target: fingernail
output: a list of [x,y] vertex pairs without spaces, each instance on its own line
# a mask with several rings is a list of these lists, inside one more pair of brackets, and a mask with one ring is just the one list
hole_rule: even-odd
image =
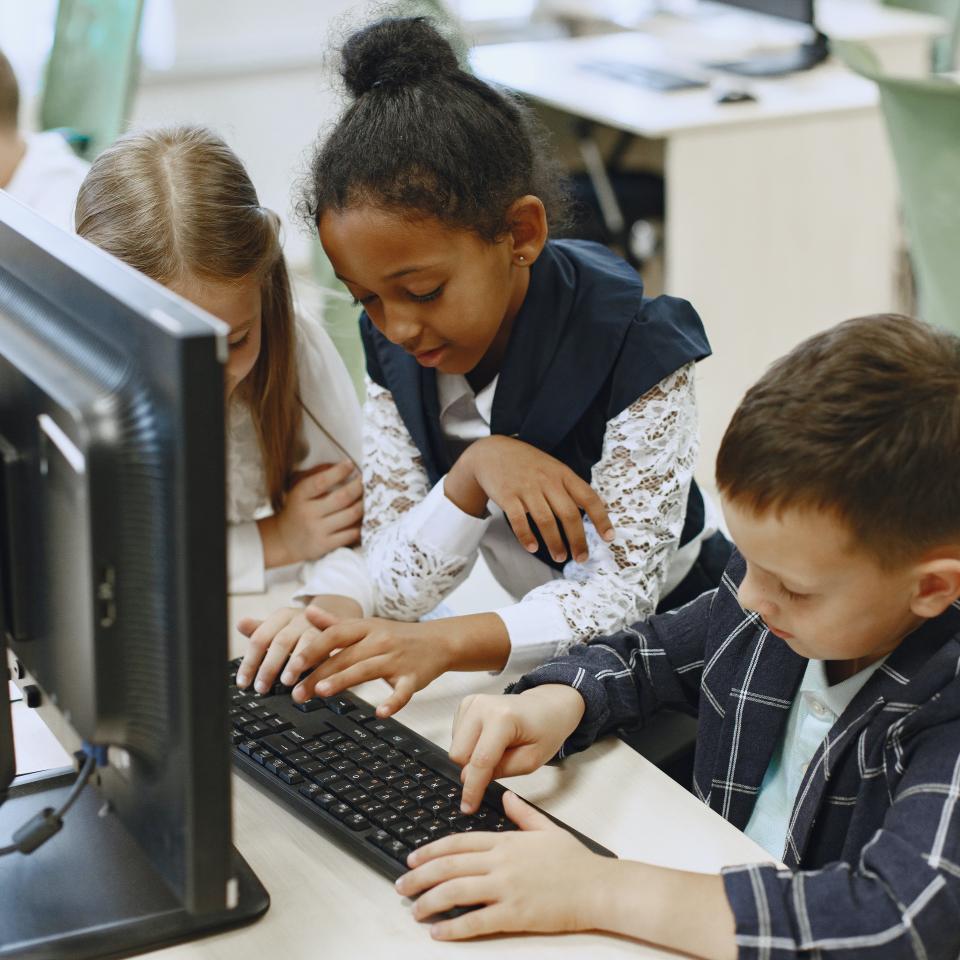
[[538,548],[536,543],[529,543],[524,547],[527,551],[532,553],[536,553]]
[[557,562],[563,562],[566,558],[566,553],[558,553],[553,555],[553,559]]
[[584,563],[588,558],[588,553],[579,553],[575,558],[576,562],[580,564]]
[[258,680],[255,684],[255,688],[258,693],[263,694],[269,690],[269,686],[263,681]]
[[316,691],[318,695],[324,696],[328,694],[331,688],[330,684],[326,682],[321,682],[316,685]]
[[287,670],[282,674],[280,679],[283,684],[289,686],[293,686],[296,682],[297,676],[291,671]]
[[238,686],[242,687],[247,685],[249,681],[248,675],[246,673],[238,672],[236,678],[237,687]]
[[609,542],[614,540],[616,535],[615,531],[611,529],[604,533],[603,538],[605,541]]

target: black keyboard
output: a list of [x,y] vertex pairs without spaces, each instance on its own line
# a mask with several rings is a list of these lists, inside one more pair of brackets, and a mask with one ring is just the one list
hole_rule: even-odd
[[[228,667],[230,725],[235,766],[271,791],[278,801],[305,817],[313,826],[342,843],[365,862],[394,880],[407,870],[406,859],[411,850],[451,833],[479,830],[498,832],[517,829],[502,811],[504,788],[494,782],[488,787],[479,811],[469,816],[461,813],[459,770],[442,749],[394,719],[378,719],[371,704],[350,693],[294,704],[289,688],[277,683],[267,695],[236,688],[235,680],[239,659]],[[613,857],[611,852],[551,817],[595,852]]]
[[653,90],[665,92],[687,89],[701,88],[707,86],[707,81],[693,76],[684,75],[667,70],[629,61],[590,61],[580,64],[581,68],[593,72],[602,74],[610,78]]

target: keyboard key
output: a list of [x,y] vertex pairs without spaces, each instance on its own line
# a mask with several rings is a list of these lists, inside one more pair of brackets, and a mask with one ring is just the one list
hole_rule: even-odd
[[401,796],[389,803],[391,808],[399,813],[403,813],[416,809],[416,805],[413,800],[405,796]]
[[385,803],[390,804],[402,795],[397,790],[387,787],[374,793],[375,797]]
[[298,768],[303,775],[307,777],[312,777],[327,769],[323,764],[318,761],[312,759],[304,763],[298,764]]
[[304,783],[300,785],[298,792],[312,801],[315,797],[324,791],[317,785],[312,783]]
[[246,739],[248,740],[243,740],[239,743],[238,748],[241,752],[249,756],[256,750],[260,749],[258,741]]
[[353,708],[353,704],[344,698],[340,697],[326,698],[326,706],[335,713],[339,715],[343,715],[347,713]]
[[261,745],[268,749],[277,756],[284,757],[295,752],[297,748],[282,734],[277,733],[264,736],[260,741]]
[[233,746],[237,746],[246,739],[244,734],[238,730],[234,730],[231,734],[231,743]]
[[289,722],[285,721],[278,717],[264,720],[263,723],[274,732],[279,732],[290,729],[293,725]]
[[423,824],[430,821],[435,816],[430,811],[420,808],[406,811],[405,816],[412,822],[416,824]]
[[250,753],[250,757],[258,763],[264,765],[269,760],[274,758],[274,755],[269,751],[259,747],[258,749]]
[[339,820],[343,821],[347,816],[351,816],[354,812],[350,806],[342,802],[338,802],[333,804],[332,804],[327,808],[329,812]]
[[352,830],[355,831],[366,829],[371,826],[370,821],[365,818],[361,813],[353,813],[353,814],[345,818],[343,822]]
[[431,838],[425,831],[416,830],[406,835],[403,841],[413,848],[417,848],[431,842]]
[[325,708],[326,704],[323,698],[315,698],[302,703],[293,702],[293,706],[302,712],[309,713]]
[[313,781],[325,789],[331,790],[340,785],[346,785],[349,783],[341,775],[331,770],[326,770],[312,777]]
[[416,832],[417,829],[411,821],[402,818],[386,828],[392,835],[398,839],[403,840],[410,834]]
[[321,724],[321,729],[313,731],[308,735],[296,729],[292,729],[285,731],[284,736],[292,742],[304,749],[308,749],[309,744],[318,738],[321,733],[329,730],[328,724]]
[[400,814],[389,809],[385,811],[371,815],[371,820],[381,828],[386,829],[393,825],[401,820]]
[[327,749],[313,754],[315,759],[325,764],[331,764],[340,760],[342,755],[333,749]]
[[333,745],[345,739],[345,735],[341,732],[337,730],[332,730],[331,732],[321,735],[319,738],[322,742],[328,745]]
[[372,798],[361,802],[356,805],[358,810],[367,816],[385,811],[388,807],[380,801]]
[[313,799],[315,804],[322,809],[327,809],[340,801],[334,794],[326,791],[320,791]]
[[350,715],[352,719],[359,723],[365,723],[375,718],[375,714],[374,710],[368,707],[354,704]]

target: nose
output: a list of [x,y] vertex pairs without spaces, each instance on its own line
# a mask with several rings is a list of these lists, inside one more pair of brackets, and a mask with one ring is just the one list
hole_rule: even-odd
[[774,618],[778,610],[778,606],[772,599],[757,575],[748,566],[747,571],[738,589],[738,601],[745,610],[756,612],[765,618]]
[[414,344],[419,340],[422,330],[422,325],[417,318],[415,305],[389,305],[384,304],[378,325],[382,333],[393,343],[399,345]]

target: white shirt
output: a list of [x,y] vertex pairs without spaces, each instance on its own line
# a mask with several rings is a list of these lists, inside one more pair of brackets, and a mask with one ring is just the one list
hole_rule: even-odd
[[77,194],[90,165],[76,156],[61,134],[54,130],[43,133],[25,135],[26,151],[5,190],[12,196],[35,210],[47,219],[70,232],[74,232],[74,216]]
[[[344,595],[357,600],[367,617],[373,611],[373,590],[360,549],[338,548],[317,560],[266,572],[264,564],[263,547],[256,520],[271,514],[261,453],[249,408],[239,399],[229,403],[227,434],[227,495],[229,592],[234,593],[264,592],[269,580],[288,580],[298,574],[303,584],[296,597],[301,600],[320,594]],[[361,411],[351,379],[331,339],[317,322],[298,316],[296,329],[299,390],[304,406],[300,439],[306,452],[294,466],[297,471],[308,470],[319,464],[341,462],[346,454],[359,465],[361,454]],[[322,431],[305,410],[309,410],[323,427]]]
[[778,859],[783,857],[788,827],[798,794],[812,759],[826,735],[855,696],[884,661],[884,657],[840,683],[829,685],[825,661],[809,660],[791,707],[782,738],[771,759],[760,788],[756,803],[744,833]]
[[[607,424],[601,457],[592,470],[591,484],[605,502],[618,536],[611,545],[602,540],[587,517],[584,522],[590,556],[583,565],[571,561],[559,572],[529,555],[517,541],[498,507],[488,503],[489,516],[481,519],[466,514],[445,497],[442,478],[431,490],[420,457],[388,390],[369,382],[365,409],[364,474],[366,501],[364,547],[377,591],[377,613],[391,618],[411,621],[430,611],[468,575],[481,549],[494,576],[518,602],[495,611],[505,623],[512,647],[506,670],[527,670],[575,642],[620,629],[652,613],[661,595],[682,579],[696,558],[702,538],[716,530],[709,525],[699,539],[677,551],[697,449],[693,364],[673,373]],[[475,395],[464,377],[438,376],[441,429],[456,454],[480,437],[489,436],[495,381]]]

